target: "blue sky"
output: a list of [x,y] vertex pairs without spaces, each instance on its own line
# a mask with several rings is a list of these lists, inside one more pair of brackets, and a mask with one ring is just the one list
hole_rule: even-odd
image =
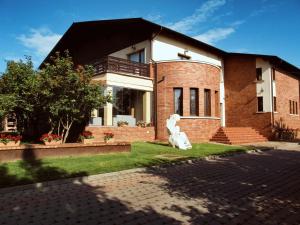
[[253,0],[249,1],[239,0],[185,0],[167,0],[119,1],[113,0],[109,1],[91,0],[80,1],[62,0],[53,0],[49,1],[35,0],[20,1],[14,0],[0,0],[0,73],[5,70],[5,60],[17,60],[27,55],[31,56],[36,67],[40,63],[61,36],[73,22],[92,20],[135,17],[141,17],[166,26],[213,45],[226,51],[268,54],[276,55],[299,67],[300,67],[300,0]]

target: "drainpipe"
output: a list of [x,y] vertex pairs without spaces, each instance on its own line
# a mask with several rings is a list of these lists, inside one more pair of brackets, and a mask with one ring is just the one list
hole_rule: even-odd
[[272,111],[271,116],[271,128],[273,132],[274,124],[274,98],[273,94],[274,96],[273,91],[274,93],[273,88],[273,83],[274,71],[274,67],[271,67],[271,80],[270,78],[271,82],[271,96],[272,100],[271,98],[272,104],[272,108],[271,113]]

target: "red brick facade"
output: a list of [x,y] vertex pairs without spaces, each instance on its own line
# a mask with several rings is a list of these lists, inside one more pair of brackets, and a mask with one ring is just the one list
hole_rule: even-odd
[[153,141],[155,138],[155,134],[154,127],[148,127],[144,128],[138,127],[104,127],[106,126],[100,127],[94,127],[90,126],[85,129],[91,131],[95,137],[96,142],[97,141],[102,142],[104,141],[104,132],[111,132],[114,134],[114,138],[116,142],[125,142],[144,141]]
[[[220,69],[212,65],[193,62],[171,62],[161,62],[156,65],[156,75],[157,79],[156,82],[157,100],[156,105],[157,127],[157,131],[156,135],[157,139],[165,140],[169,137],[166,128],[166,121],[170,115],[174,114],[174,99],[173,88],[183,88],[183,117],[180,122],[179,125],[182,131],[186,133],[191,141],[208,141],[220,126],[220,118],[213,118],[220,113],[215,111],[215,90],[219,94],[220,74]],[[198,88],[199,96],[199,117],[190,117],[190,88]],[[211,112],[212,118],[204,118],[204,89],[211,89]]]
[[299,107],[299,78],[293,76],[285,72],[274,69],[276,86],[276,98],[277,112],[273,113],[271,112],[259,113],[257,112],[256,75],[256,56],[231,56],[226,58],[224,67],[225,75],[225,93],[226,115],[226,127],[250,127],[254,128],[266,137],[273,138],[273,134],[272,125],[275,125],[282,118],[285,125],[294,129],[300,129],[300,120],[299,115],[291,115],[289,109],[289,100],[297,102],[298,109]]
[[[282,71],[276,70],[274,70],[275,75],[276,89],[277,113],[274,113],[274,123],[278,122],[281,118],[283,119],[283,123],[290,128],[296,129],[300,129],[299,105],[299,98],[300,100],[299,91],[299,84],[300,86],[299,78],[292,76],[289,75]],[[290,107],[289,102],[290,100],[296,102],[297,102],[298,112],[298,114],[294,115],[290,114]]]
[[226,126],[229,127],[252,127],[268,138],[271,134],[271,113],[257,113],[256,80],[256,58],[252,56],[232,56],[225,59],[224,69],[225,77],[224,75],[225,91],[225,104]]

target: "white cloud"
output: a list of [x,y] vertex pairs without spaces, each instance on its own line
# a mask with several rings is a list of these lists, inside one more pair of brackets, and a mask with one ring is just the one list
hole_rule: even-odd
[[53,33],[50,29],[46,28],[41,28],[39,29],[31,29],[29,34],[23,34],[17,37],[18,40],[26,47],[30,49],[35,51],[34,54],[41,57],[47,55],[57,42],[62,36],[62,35],[55,33]]
[[209,44],[213,44],[228,37],[230,35],[235,32],[235,29],[232,27],[229,27],[225,28],[216,28],[209,30],[206,32],[202,34],[198,35],[194,37],[196,39],[204,42]]
[[215,11],[226,3],[226,0],[208,0],[202,4],[200,8],[196,9],[196,10],[192,15],[185,18],[177,22],[173,23],[167,24],[168,27],[177,31],[185,33],[192,30],[194,26],[195,25],[199,23],[203,22],[207,20],[209,16],[211,16]]

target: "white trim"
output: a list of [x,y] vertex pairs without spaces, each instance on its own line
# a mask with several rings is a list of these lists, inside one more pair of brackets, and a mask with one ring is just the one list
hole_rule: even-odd
[[104,73],[104,74],[93,77],[93,80],[99,80],[104,81],[105,85],[110,86],[116,86],[134,89],[139,90],[148,91],[152,92],[153,90],[153,79],[147,77],[137,76],[127,75],[115,73]]
[[204,116],[180,116],[181,119],[207,119],[216,120],[220,120],[220,118],[218,117],[210,117],[206,116],[208,117]]
[[220,69],[223,67],[212,63],[210,63],[205,61],[193,60],[185,60],[177,59],[173,59],[171,60],[163,60],[155,61],[155,63],[162,63],[177,62],[185,62],[194,63],[205,64],[213,66],[219,69]]

